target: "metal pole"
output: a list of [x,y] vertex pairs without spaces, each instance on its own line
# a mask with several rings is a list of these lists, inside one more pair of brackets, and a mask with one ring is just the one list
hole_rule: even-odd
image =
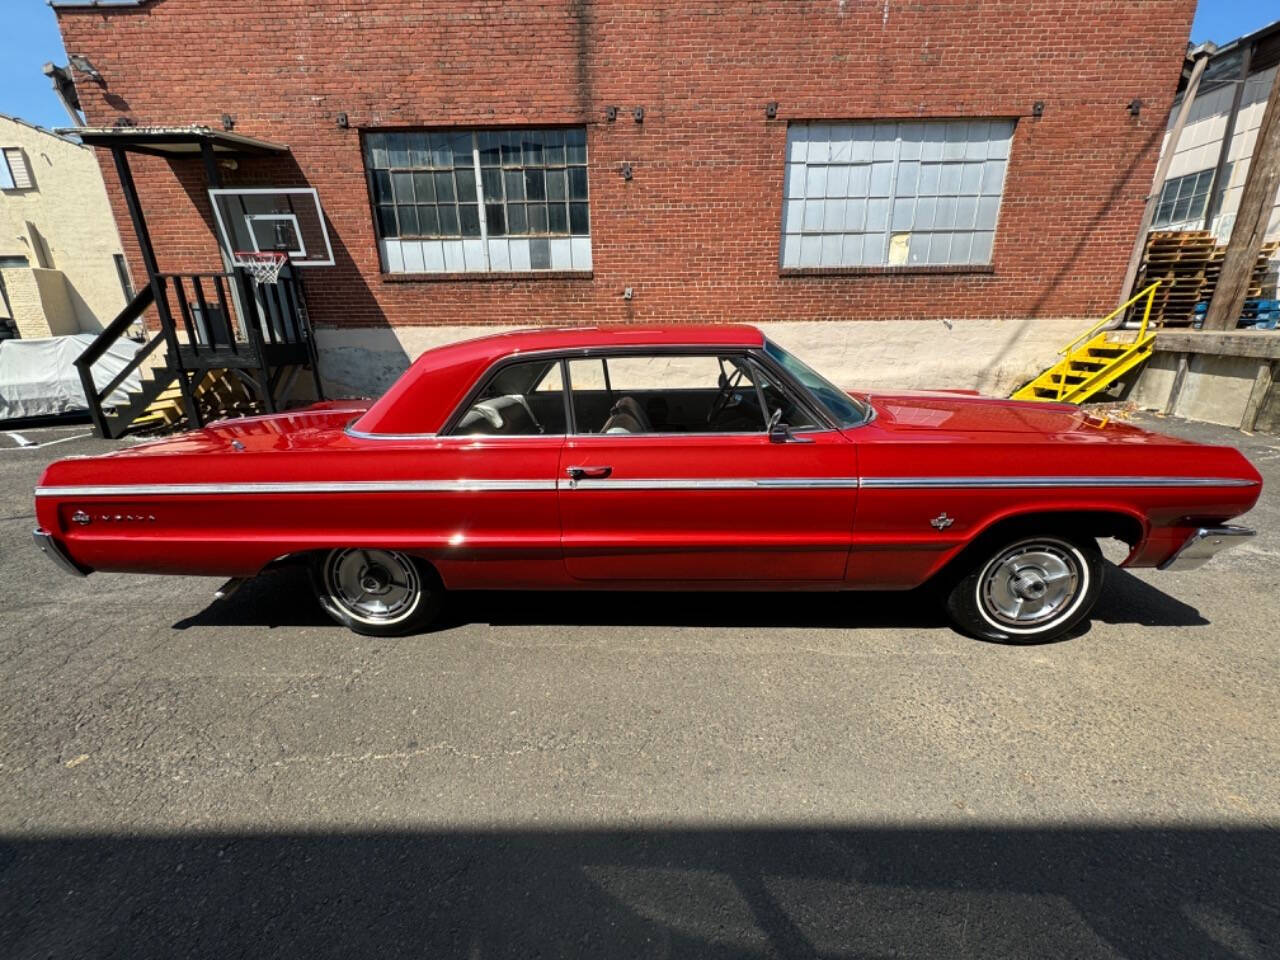
[[182,362],[176,330],[169,307],[165,283],[159,272],[150,236],[141,210],[140,203],[128,160],[123,147],[112,147],[112,153],[116,169],[139,244],[141,254],[155,298],[155,305],[168,350],[170,363],[175,370],[188,422],[198,427],[203,425],[200,412]]
[[1241,72],[1234,91],[1233,99],[1214,171],[1209,188],[1203,226],[1203,230],[1211,230],[1213,221],[1219,211],[1220,206],[1219,189],[1228,161],[1232,141],[1245,87],[1251,67],[1252,57],[1252,45],[1245,47],[1241,52]]

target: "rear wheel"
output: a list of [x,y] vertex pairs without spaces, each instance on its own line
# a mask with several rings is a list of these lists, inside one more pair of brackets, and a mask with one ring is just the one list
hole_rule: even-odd
[[1103,559],[1095,541],[1054,534],[996,540],[970,554],[964,574],[951,588],[945,604],[953,623],[964,632],[980,638],[1009,643],[1039,643],[1061,638],[1088,616],[1100,592],[1103,576]]
[[433,571],[425,564],[401,552],[379,549],[342,548],[329,551],[312,565],[312,580],[320,605],[333,619],[357,633],[373,636],[399,636],[424,628],[436,617],[441,607],[443,588]]

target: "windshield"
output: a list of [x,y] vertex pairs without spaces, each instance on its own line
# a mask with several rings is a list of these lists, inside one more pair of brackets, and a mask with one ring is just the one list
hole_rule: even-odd
[[805,388],[818,400],[837,423],[843,427],[857,426],[867,421],[870,415],[870,408],[865,402],[839,389],[800,360],[773,342],[766,340],[764,346],[765,353],[778,363],[788,374]]

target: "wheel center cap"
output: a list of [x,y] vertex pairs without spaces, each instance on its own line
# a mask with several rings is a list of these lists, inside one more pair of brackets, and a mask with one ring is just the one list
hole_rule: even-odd
[[1020,598],[1026,600],[1038,600],[1044,596],[1047,588],[1042,578],[1037,574],[1030,572],[1018,573],[1011,583],[1012,591]]
[[365,571],[360,578],[361,589],[366,593],[378,593],[385,592],[389,584],[389,580],[386,574],[382,569],[374,567]]

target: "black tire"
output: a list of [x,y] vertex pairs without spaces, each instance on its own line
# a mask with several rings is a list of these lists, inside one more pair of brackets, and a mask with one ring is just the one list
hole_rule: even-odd
[[311,579],[319,604],[336,622],[361,635],[386,637],[407,635],[424,629],[438,616],[443,602],[443,586],[432,568],[422,561],[401,552],[375,548],[338,548],[316,557],[310,568]]
[[957,576],[946,595],[945,606],[951,620],[958,630],[980,639],[1011,644],[1031,644],[1049,642],[1064,637],[1089,615],[1101,591],[1105,567],[1096,540],[1057,533],[1036,534],[1025,531],[987,540],[961,557]]

